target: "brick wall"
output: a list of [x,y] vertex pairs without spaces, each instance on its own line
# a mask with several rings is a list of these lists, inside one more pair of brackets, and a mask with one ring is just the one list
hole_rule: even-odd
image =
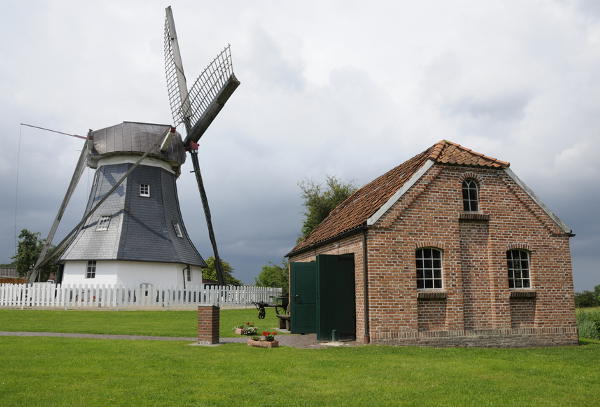
[[215,306],[198,306],[198,343],[205,344],[215,344],[219,343],[220,308]]
[[446,322],[446,300],[419,300],[417,308],[418,310],[418,331],[436,331],[445,330]]
[[[368,230],[368,243],[369,331],[371,343],[435,345],[439,346],[506,346],[561,345],[577,343],[573,285],[569,238],[539,206],[502,170],[436,164]],[[364,337],[363,263],[362,234],[358,234],[292,257],[289,261],[312,261],[317,254],[334,254],[355,253],[357,328],[358,341]],[[442,251],[444,299],[428,300],[417,299],[415,250],[420,247],[436,247]],[[535,298],[512,298],[508,283],[506,251],[514,248],[526,249],[530,254],[531,291]],[[465,176],[474,177],[479,183],[480,213],[475,216],[463,213],[461,183]]]
[[512,328],[518,328],[535,327],[535,298],[511,298],[510,301],[511,325]]
[[[518,346],[577,343],[573,287],[569,238],[535,202],[502,170],[454,166],[435,164],[369,231],[369,270],[371,341],[377,343],[500,346]],[[431,308],[442,309],[440,304],[425,306],[417,297],[416,282],[415,249],[424,246],[438,247],[443,253],[443,290],[446,294],[444,328],[440,329],[441,319]],[[506,261],[506,250],[522,247],[530,252],[530,269],[532,288],[535,298],[511,298]],[[461,183],[466,173],[478,180],[480,188],[480,215],[463,214]]]

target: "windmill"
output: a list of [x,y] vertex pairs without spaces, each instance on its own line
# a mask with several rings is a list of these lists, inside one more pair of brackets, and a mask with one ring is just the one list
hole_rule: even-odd
[[[169,102],[173,117],[173,125],[161,125],[148,123],[126,122],[88,133],[87,137],[77,136],[86,140],[69,185],[39,257],[29,278],[30,283],[35,281],[41,267],[59,255],[61,262],[79,270],[68,275],[105,276],[97,271],[97,260],[103,261],[115,276],[119,273],[113,270],[121,270],[119,283],[125,274],[132,275],[139,272],[135,268],[136,262],[143,262],[146,270],[151,263],[185,265],[183,283],[190,280],[191,267],[204,267],[205,263],[189,239],[180,212],[175,181],[185,160],[186,151],[190,154],[214,253],[218,284],[224,285],[224,275],[213,228],[209,206],[198,160],[198,142],[240,83],[233,73],[230,46],[226,47],[205,69],[188,91],[171,6],[166,9],[164,33],[165,67]],[[49,249],[65,210],[86,165],[97,170],[84,216],[49,255]],[[186,135],[183,140],[175,128],[184,123]]]

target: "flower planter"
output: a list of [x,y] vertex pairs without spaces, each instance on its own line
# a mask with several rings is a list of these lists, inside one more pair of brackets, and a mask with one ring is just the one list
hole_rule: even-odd
[[250,339],[249,338],[247,342],[248,346],[267,348],[272,348],[279,347],[279,343],[277,340],[271,341],[267,341],[261,340],[257,341]]

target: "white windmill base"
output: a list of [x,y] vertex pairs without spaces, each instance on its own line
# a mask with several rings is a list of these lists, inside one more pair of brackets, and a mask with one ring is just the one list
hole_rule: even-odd
[[183,288],[187,286],[202,286],[202,273],[200,267],[190,266],[189,281],[185,264],[149,262],[123,261],[108,260],[104,261],[98,260],[95,267],[95,274],[93,278],[88,278],[88,261],[64,261],[62,285],[85,284],[95,284],[120,285],[128,287],[136,287],[142,284],[149,284],[160,287],[172,287]]

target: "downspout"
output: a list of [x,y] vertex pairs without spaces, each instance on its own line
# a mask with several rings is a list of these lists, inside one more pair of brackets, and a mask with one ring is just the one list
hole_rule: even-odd
[[363,229],[363,295],[364,322],[364,335],[363,342],[366,344],[370,343],[370,339],[369,314],[369,308],[368,285],[368,259],[367,240],[367,236],[368,230],[366,226]]
[[187,266],[182,269],[183,279],[183,285],[185,291],[186,288],[186,271],[189,266]]

